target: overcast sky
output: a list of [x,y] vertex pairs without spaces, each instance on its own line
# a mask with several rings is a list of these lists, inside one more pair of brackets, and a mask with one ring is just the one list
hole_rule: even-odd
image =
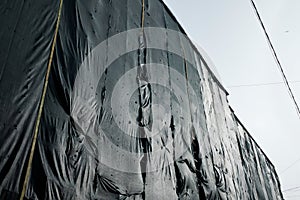
[[[236,114],[273,163],[279,175],[283,191],[295,187],[300,187],[300,120],[297,114],[293,103],[288,94],[286,87],[282,83],[274,84],[283,81],[281,75],[267,43],[266,39],[249,0],[164,0],[190,37],[194,41],[204,49],[215,64],[223,84],[229,93],[229,102]],[[300,105],[300,55],[300,29],[300,0],[256,0],[255,2],[270,36],[289,81],[297,81],[291,83],[292,89]],[[288,200],[300,199],[300,188],[284,192],[284,196]],[[243,85],[259,84],[259,86],[243,86]]]

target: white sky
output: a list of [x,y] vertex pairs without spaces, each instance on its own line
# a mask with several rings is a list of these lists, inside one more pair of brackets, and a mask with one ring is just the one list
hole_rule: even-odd
[[[249,0],[164,0],[190,37],[204,49],[215,64],[223,83],[229,94],[229,102],[236,114],[270,159],[274,164],[280,179],[283,191],[290,188],[300,187],[300,121],[286,88],[283,84],[240,87],[230,87],[238,85],[280,82],[283,81],[262,30]],[[289,81],[300,81],[300,61],[298,53],[300,53],[300,0],[256,0],[255,2]],[[287,200],[300,199],[300,188],[283,193]],[[300,105],[300,82],[291,83],[292,89]]]

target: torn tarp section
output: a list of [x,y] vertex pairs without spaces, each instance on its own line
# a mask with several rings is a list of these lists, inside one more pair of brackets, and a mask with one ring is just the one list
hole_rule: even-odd
[[[124,199],[128,200],[175,199],[253,199],[283,199],[278,178],[274,167],[260,148],[233,113],[227,102],[227,94],[210,69],[205,59],[192,43],[174,17],[161,0],[140,0],[104,1],[64,0],[49,81],[38,134],[38,138],[26,192],[25,199],[36,200],[52,199],[61,200]],[[0,2],[1,27],[0,68],[0,199],[8,200],[19,199],[25,177],[35,124],[37,120],[37,108],[40,104],[46,69],[58,14],[58,1],[39,0],[39,1]]]

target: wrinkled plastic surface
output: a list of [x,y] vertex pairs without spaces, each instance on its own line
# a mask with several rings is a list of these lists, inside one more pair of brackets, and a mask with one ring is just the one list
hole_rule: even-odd
[[[270,200],[283,199],[278,178],[274,167],[232,112],[227,102],[227,94],[171,13],[160,0],[145,0],[145,12],[143,12],[142,1],[134,0],[76,0],[64,0],[62,14],[51,72],[28,186],[25,199],[39,200],[46,199],[59,200],[124,199],[128,200],[149,199],[249,199]],[[29,1],[4,1],[0,2],[0,148],[0,199],[9,200],[19,198],[24,178],[41,96],[44,79],[56,22],[59,2],[47,0]]]

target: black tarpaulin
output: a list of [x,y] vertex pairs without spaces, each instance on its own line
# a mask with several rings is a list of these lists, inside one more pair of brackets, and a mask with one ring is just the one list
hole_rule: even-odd
[[[24,199],[37,200],[47,199],[64,200],[121,199],[126,200],[151,199],[242,199],[264,199],[268,200],[283,199],[278,178],[273,165],[236,117],[226,101],[227,93],[206,64],[205,60],[190,41],[179,24],[161,0],[63,0],[53,59],[50,58],[51,47],[53,43],[60,2],[44,0],[34,1],[4,1],[0,3],[0,158],[0,199],[8,200],[20,198],[26,171],[31,166]],[[36,120],[40,120],[37,139],[32,164],[28,164]],[[52,64],[44,104],[42,92],[48,61]],[[41,118],[38,118],[38,105],[43,107]]]

